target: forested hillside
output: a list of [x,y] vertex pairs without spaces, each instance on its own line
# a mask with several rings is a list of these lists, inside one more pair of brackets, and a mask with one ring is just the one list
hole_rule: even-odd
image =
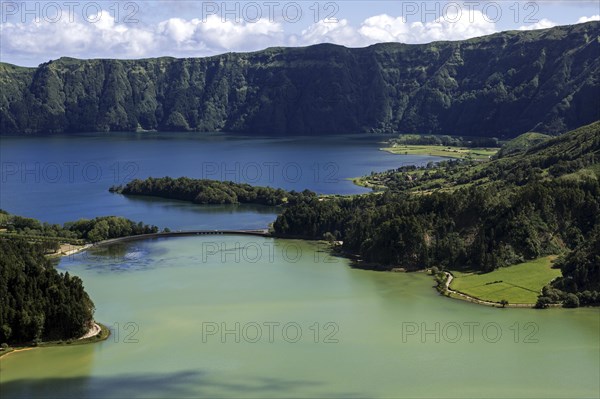
[[492,162],[481,162],[470,160],[457,160],[445,161],[420,168],[413,166],[404,167],[380,173],[374,173],[361,179],[360,183],[393,191],[428,192],[439,190],[449,191],[471,186],[484,186],[492,184],[499,186],[523,185],[537,181],[548,181],[556,178],[578,180],[587,177],[595,179],[600,170],[598,165],[600,157],[600,122],[596,122],[569,133],[553,138],[530,134],[520,136],[504,145]]
[[2,134],[21,134],[93,131],[176,130],[243,132],[257,134],[290,134],[319,135],[339,133],[382,132],[453,134],[493,137],[512,137],[530,131],[553,134],[561,133],[600,119],[600,21],[533,31],[511,31],[463,41],[411,45],[389,43],[354,49],[325,44],[302,48],[271,48],[263,51],[241,54],[231,53],[207,58],[122,60],[82,60],[63,58],[30,69],[0,63],[0,130]]
[[[595,123],[499,159],[483,164],[472,173],[468,162],[459,162],[407,172],[401,171],[390,172],[386,180],[391,185],[381,194],[322,200],[307,198],[283,211],[274,224],[276,234],[282,236],[337,239],[343,241],[341,250],[357,256],[359,266],[373,268],[403,267],[415,270],[434,266],[454,270],[488,271],[551,254],[568,254],[558,262],[564,277],[555,283],[557,288],[580,295],[582,303],[595,303],[600,301],[598,281],[600,274],[599,224],[600,220],[600,123]],[[430,185],[426,176],[422,187],[418,178],[406,179],[423,172],[441,182],[437,188]]]
[[0,237],[0,316],[0,343],[24,343],[33,341],[67,339],[80,337],[87,331],[93,319],[94,305],[84,289],[81,279],[66,273],[59,273],[44,255],[44,251],[37,245],[21,239],[9,239]]
[[89,329],[95,307],[84,289],[81,279],[57,271],[45,255],[57,252],[62,243],[82,244],[127,236],[159,232],[157,227],[133,222],[125,218],[112,216],[98,217],[90,220],[82,219],[62,225],[43,223],[35,219],[12,215],[0,209],[0,343],[12,343],[21,344],[51,340],[65,340],[82,336]]
[[[587,240],[583,240],[575,249],[562,259],[558,263],[564,277],[555,282],[555,286],[568,292],[596,292],[600,295],[600,226],[597,224],[595,229],[589,236]],[[590,294],[583,294],[585,303],[587,298]],[[600,297],[597,297],[597,302],[600,302]]]

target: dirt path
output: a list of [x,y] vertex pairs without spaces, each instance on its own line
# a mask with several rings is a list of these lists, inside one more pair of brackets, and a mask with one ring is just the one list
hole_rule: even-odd
[[97,335],[101,332],[101,328],[98,324],[94,322],[92,326],[88,332],[78,339],[80,340],[93,337]]
[[68,244],[66,245],[69,245],[64,247],[64,250],[62,246],[60,252],[61,252],[61,256],[67,256],[75,254],[82,251],[86,250],[92,246],[91,244],[87,244],[80,246],[75,246]]

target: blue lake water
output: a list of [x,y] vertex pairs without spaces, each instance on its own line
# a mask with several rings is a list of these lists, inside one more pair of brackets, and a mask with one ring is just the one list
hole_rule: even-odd
[[347,179],[408,164],[423,164],[441,159],[436,157],[393,155],[379,150],[383,136],[369,136],[297,137],[293,138],[236,136],[220,134],[161,133],[115,134],[42,137],[4,137],[0,139],[1,186],[0,195],[0,208],[14,214],[36,218],[51,223],[63,223],[67,221],[106,215],[115,215],[175,229],[211,228],[256,228],[265,227],[274,220],[277,210],[269,207],[251,206],[200,206],[187,203],[144,198],[133,198],[109,193],[107,188],[138,178],[172,176],[228,180],[300,191],[306,189],[326,194],[351,194],[369,191],[355,185]]

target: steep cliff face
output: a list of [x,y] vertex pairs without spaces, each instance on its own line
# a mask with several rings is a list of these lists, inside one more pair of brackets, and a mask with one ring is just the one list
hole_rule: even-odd
[[327,134],[377,131],[415,133],[434,133],[491,136],[515,136],[531,130],[556,134],[600,119],[600,22],[591,22],[537,31],[509,32],[458,42],[438,42],[422,45],[389,43],[354,49],[326,44],[303,48],[272,48],[257,52],[185,59],[164,58],[137,60],[80,60],[65,58],[43,64],[36,68],[23,68],[0,63],[0,127],[4,134],[50,133],[83,131],[180,130],[244,132],[262,134]]

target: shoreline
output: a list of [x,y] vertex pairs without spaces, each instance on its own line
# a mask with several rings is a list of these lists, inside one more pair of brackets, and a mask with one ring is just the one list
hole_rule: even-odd
[[[72,255],[76,253],[84,251],[90,248],[122,242],[151,239],[165,237],[174,237],[204,235],[235,235],[237,234],[286,239],[300,239],[310,241],[323,241],[304,237],[289,237],[277,236],[270,233],[268,229],[258,229],[254,230],[219,230],[185,231],[162,232],[115,238],[102,241],[95,243],[90,243],[71,250],[62,252],[51,256],[61,257]],[[450,288],[450,285],[454,277],[450,272],[444,272],[446,280],[442,291],[438,286],[438,292],[446,297],[484,306],[500,308],[525,308],[530,309],[535,307],[535,303],[510,303],[503,305],[498,302],[484,300]],[[373,264],[363,264],[352,254],[336,251],[333,244],[330,248],[332,255],[342,257],[348,259],[350,263],[349,267],[364,270],[395,273],[402,272],[428,272],[428,269],[418,270],[407,270],[404,268],[391,268]],[[101,332],[101,327],[95,323],[85,336],[79,339],[92,338]],[[87,334],[91,333],[93,329],[96,329],[96,333],[87,337]],[[559,307],[559,304],[554,304],[549,307]]]
[[[446,278],[444,282],[443,290],[437,288],[440,294],[448,298],[455,299],[484,306],[500,308],[520,308],[531,309],[535,308],[535,303],[508,303],[504,305],[498,302],[490,301],[481,299],[450,288],[450,285],[454,277],[450,272],[443,272]],[[561,307],[561,304],[552,304],[548,307]]]
[[64,250],[59,249],[57,252],[50,254],[47,255],[47,257],[52,258],[59,258],[76,254],[80,252],[82,252],[94,246],[94,244],[90,243],[88,243],[83,245],[79,245],[63,244],[64,245],[71,245],[72,249]]
[[450,285],[454,278],[454,276],[449,272],[443,272],[445,276],[444,287],[443,291],[440,291],[441,294],[447,297],[462,300],[468,302],[491,307],[497,307],[504,308],[508,307],[521,308],[533,308],[535,304],[513,304],[509,303],[503,306],[503,305],[497,302],[489,301],[480,299],[450,288]]
[[[505,306],[498,302],[490,301],[481,299],[450,288],[450,285],[454,277],[450,272],[444,272],[445,278],[443,289],[439,287],[435,287],[440,294],[448,298],[455,299],[484,306],[500,308],[522,308],[531,309],[535,308],[535,303],[507,303]],[[332,244],[330,247],[332,254],[342,257],[350,261],[349,267],[354,269],[388,273],[426,273],[435,278],[435,275],[431,274],[430,269],[407,269],[403,267],[392,267],[369,263],[364,263],[353,254],[344,252],[336,252],[335,248]],[[548,307],[561,307],[561,304],[552,304]]]
[[444,160],[455,159],[464,159],[467,157],[463,157],[455,155],[446,155],[448,154],[440,155],[434,155],[430,153],[417,153],[417,151],[413,149],[413,153],[406,151],[408,153],[403,153],[394,151],[394,147],[380,147],[379,150],[380,151],[395,155],[407,155],[426,156],[442,158],[444,158]]
[[470,147],[450,146],[419,144],[402,144],[399,146],[392,146],[380,147],[379,150],[385,152],[396,155],[411,155],[437,157],[447,159],[472,159],[476,161],[484,162],[487,161],[499,151],[500,147]]
[[79,340],[87,339],[95,337],[101,333],[102,332],[102,328],[99,324],[94,321],[93,323],[92,321],[92,325],[88,331],[81,337],[77,339]]
[[40,349],[44,348],[62,346],[83,345],[101,342],[107,340],[111,334],[110,329],[104,325],[93,320],[92,326],[83,336],[66,340],[50,341],[41,342],[41,343],[35,346],[31,345],[20,345],[8,348],[0,352],[0,360],[11,354],[36,349]]
[[254,230],[201,230],[179,231],[152,233],[127,236],[109,239],[93,243],[89,243],[66,251],[60,251],[46,256],[52,258],[60,258],[88,250],[88,249],[121,242],[144,240],[158,238],[189,236],[214,235],[246,235],[268,237],[274,237],[269,233],[268,229],[256,229]]
[[11,354],[26,351],[36,349],[36,347],[23,347],[25,348],[11,349],[5,349],[5,352],[1,354],[0,355],[0,359],[4,358]]
[[[279,237],[271,234],[266,230],[232,230],[228,231],[208,230],[200,232],[186,231],[147,234],[123,237],[88,244],[50,256],[57,257],[68,256],[96,246],[109,245],[117,242],[150,239],[164,237],[170,237],[204,235],[227,235],[242,234],[285,239],[299,239],[309,241],[323,241],[311,239],[294,237]],[[74,345],[94,343],[104,341],[111,335],[110,330],[102,324],[94,321],[88,331],[81,337],[64,341],[51,341],[43,342],[35,346],[22,346],[10,347],[0,352],[0,359],[10,354],[40,348],[76,344]],[[455,277],[449,272],[443,271],[445,278],[442,287],[437,287],[438,292],[445,297],[485,306],[499,308],[521,308],[530,309],[534,308],[536,304],[516,303],[509,303],[504,305],[500,303],[477,298],[459,291],[453,290],[450,285]],[[394,273],[424,272],[429,273],[429,269],[415,270],[408,270],[404,268],[391,268],[387,267],[373,268],[373,264],[361,264],[368,267],[355,267],[361,262],[350,254],[334,251],[334,245],[330,245],[331,254],[350,260],[349,267],[364,270]],[[554,304],[549,307],[560,307],[560,304]]]
[[158,238],[186,236],[224,235],[244,235],[268,237],[274,237],[269,233],[269,229],[264,229],[242,230],[184,230],[135,235],[115,238],[105,240],[90,244],[90,247],[96,247],[121,242],[134,241]]

